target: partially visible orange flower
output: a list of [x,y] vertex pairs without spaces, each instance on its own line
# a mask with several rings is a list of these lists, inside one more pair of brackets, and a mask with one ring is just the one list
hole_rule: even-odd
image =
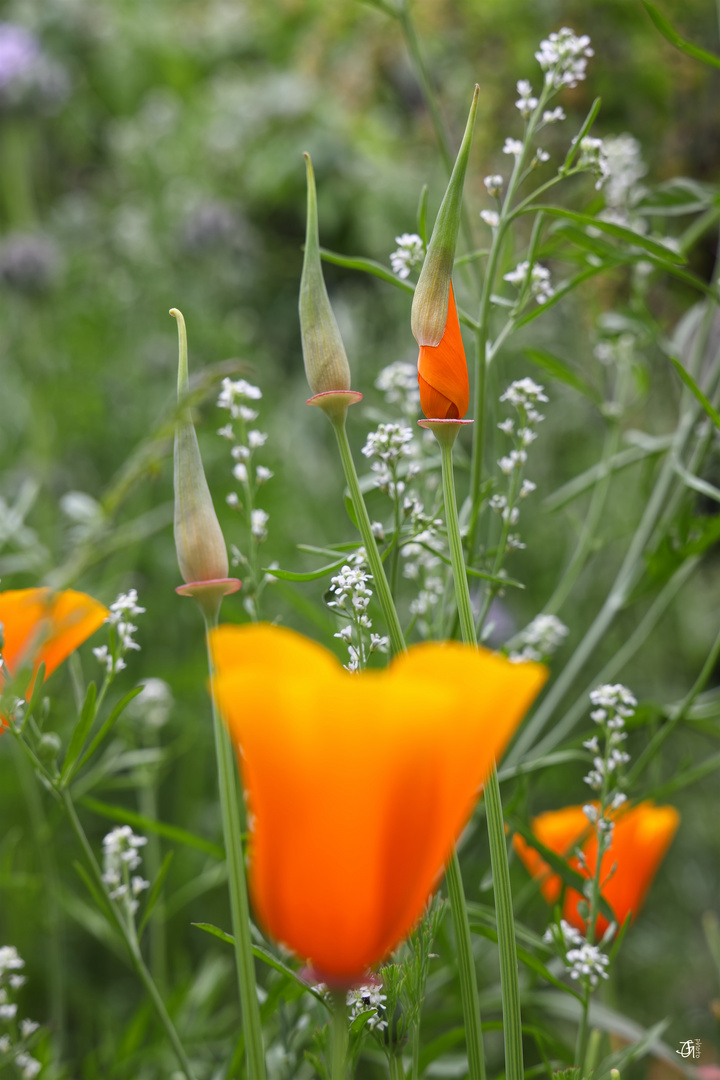
[[469,407],[469,386],[467,365],[452,284],[450,284],[447,320],[443,337],[436,347],[420,345],[418,364],[418,379],[422,411],[428,419],[463,419]]
[[418,645],[394,659],[387,670],[349,674],[329,651],[288,629],[260,624],[222,627],[211,633],[216,696],[238,754],[248,799],[251,834],[250,888],[256,913],[269,933],[294,951],[328,981],[348,984],[383,959],[410,931],[419,918],[490,771],[545,679],[545,668],[534,664],[515,665],[491,652],[454,643]]
[[[679,824],[679,813],[671,806],[657,807],[651,800],[627,809],[621,809],[616,815],[611,848],[603,855],[601,867],[601,893],[613,911],[619,926],[629,913],[636,917]],[[597,841],[580,805],[540,814],[531,823],[532,832],[542,844],[568,861],[570,867],[585,877],[594,877],[597,858]],[[514,834],[513,843],[520,858],[533,877],[540,879],[543,896],[549,904],[554,904],[560,897],[562,882],[537,852],[520,835]],[[563,918],[584,933],[587,924],[577,910],[582,897],[576,890],[566,889],[563,907]],[[607,920],[600,914],[595,931],[601,936],[608,925]],[[585,857],[587,870],[571,852],[579,845]]]
[[0,591],[0,623],[3,629],[4,643],[0,650],[6,675],[13,677],[23,666],[32,667],[32,676],[25,695],[31,695],[37,671],[41,663],[45,663],[45,677],[49,676],[65,659],[102,625],[109,613],[103,605],[89,595],[73,590],[54,592],[47,587]]

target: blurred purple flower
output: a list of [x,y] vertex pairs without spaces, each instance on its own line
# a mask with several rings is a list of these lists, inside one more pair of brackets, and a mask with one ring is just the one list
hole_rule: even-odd
[[46,291],[56,280],[61,269],[61,257],[58,247],[48,235],[40,233],[15,233],[7,236],[0,246],[0,283],[19,292],[30,294],[38,294]]
[[55,112],[69,95],[70,85],[67,73],[63,67],[44,53],[38,39],[24,27],[8,22],[0,22],[0,108],[6,110],[25,107],[35,108],[43,112]]

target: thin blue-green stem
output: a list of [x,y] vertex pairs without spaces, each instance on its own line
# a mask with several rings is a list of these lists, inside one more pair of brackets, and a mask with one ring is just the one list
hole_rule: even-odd
[[332,1071],[331,1076],[332,1080],[345,1080],[347,1063],[348,1039],[348,1025],[346,995],[343,990],[338,990],[333,993],[332,1020]]
[[223,829],[226,853],[235,954],[242,1020],[245,1038],[248,1080],[265,1080],[266,1073],[262,1031],[251,942],[249,906],[244,864],[236,766],[230,741],[216,706],[214,688],[214,671],[209,634],[216,621],[205,618],[213,717]]
[[[468,916],[457,854],[454,853],[446,871],[452,918],[455,931],[462,1001],[468,1053],[470,1080],[485,1080],[485,1070],[476,975],[474,965]],[[395,653],[405,651],[406,646],[375,539],[360,488],[345,427],[345,417],[329,415],[335,430],[346,479],[358,524],[390,634],[391,644]]]
[[458,971],[464,1019],[469,1080],[486,1080],[484,1053],[477,981],[467,909],[458,857],[455,850],[445,870],[445,875],[457,952]]
[[330,417],[336,436],[345,477],[360,533],[363,541],[377,596],[382,608],[393,654],[404,652],[406,648],[404,637],[385,572],[379,553],[359,483],[345,426],[345,415]]
[[[522,1080],[524,1074],[519,981],[513,910],[501,798],[495,764],[484,787],[486,811],[495,897],[503,1009],[503,1025],[507,1080]],[[452,441],[441,440],[443,488],[448,535],[462,636],[466,644],[477,646],[474,622],[460,535],[452,463]]]
[[[114,903],[109,901],[109,909],[112,914],[115,927],[125,944],[134,967],[145,988],[156,1010],[158,1017],[173,1048],[182,1071],[188,1080],[195,1080],[195,1074],[159,991],[144,961],[139,947],[135,930],[120,916]],[[77,815],[71,795],[67,788],[62,788],[59,793],[73,829],[83,851],[95,885],[101,895],[106,895],[106,889],[98,863]]]

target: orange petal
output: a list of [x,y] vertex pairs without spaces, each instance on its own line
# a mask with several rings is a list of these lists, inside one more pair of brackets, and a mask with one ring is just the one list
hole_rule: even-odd
[[418,361],[418,377],[422,409],[426,417],[433,419],[463,419],[469,407],[469,386],[467,365],[452,284],[450,284],[447,320],[443,337],[437,347],[421,346]]
[[[620,926],[629,913],[634,918],[640,909],[679,824],[679,814],[673,806],[656,807],[652,801],[646,801],[617,814],[611,849],[604,854],[601,869],[601,894],[613,911]],[[584,932],[585,922],[578,913],[577,906],[581,898],[575,890],[569,890],[564,904],[564,917]],[[594,875],[597,859],[597,845],[594,834],[582,848],[590,876]],[[607,927],[607,920],[601,915],[597,919],[596,934],[601,936]]]
[[[589,829],[589,823],[582,810],[582,806],[573,806],[557,811],[549,811],[534,818],[531,823],[532,832],[543,845],[562,857],[567,858],[584,833]],[[555,875],[539,853],[526,842],[518,833],[513,836],[513,844],[517,853],[532,876],[541,879],[541,891],[547,902],[554,905],[562,890],[562,881],[559,875]]]
[[327,651],[288,630],[268,626],[221,627],[212,637],[217,698],[238,750],[252,817],[251,890],[256,911],[267,929],[326,976],[350,980],[384,957],[415,924],[491,767],[543,680],[543,669],[528,665],[526,671],[489,653],[457,645],[416,647],[384,671],[349,675]]
[[22,590],[11,590],[0,593],[0,619],[4,634],[3,658],[10,673],[16,673],[23,665],[32,666],[34,674],[41,663],[45,663],[46,678],[81,644],[102,625],[109,613],[103,605],[88,595],[71,589],[57,594],[48,588],[31,588]]

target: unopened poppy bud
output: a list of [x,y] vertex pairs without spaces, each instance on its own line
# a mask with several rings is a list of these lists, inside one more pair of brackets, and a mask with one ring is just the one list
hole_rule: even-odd
[[413,299],[411,315],[411,326],[414,337],[420,346],[437,347],[442,340],[448,317],[450,282],[461,218],[463,189],[478,101],[479,88],[476,84],[469,115],[464,135],[442,204],[439,209]]
[[306,376],[313,395],[350,391],[351,377],[349,365],[337,322],[331,307],[323,276],[320,257],[316,190],[313,169],[309,154],[305,153],[307,176],[307,217],[305,249],[300,288],[299,309],[303,355]]
[[[188,587],[181,587],[181,591],[198,597],[207,590],[202,588],[205,584],[220,596],[240,586],[236,581],[233,588],[228,587],[232,579],[228,579],[229,564],[225,541],[216,515],[204,472],[197,438],[187,405],[182,410],[176,424],[174,450],[174,485],[175,497],[174,534],[180,572]],[[179,344],[178,401],[182,400],[188,390],[188,366],[186,330],[183,316],[179,310],[171,309],[170,313],[177,320]]]

